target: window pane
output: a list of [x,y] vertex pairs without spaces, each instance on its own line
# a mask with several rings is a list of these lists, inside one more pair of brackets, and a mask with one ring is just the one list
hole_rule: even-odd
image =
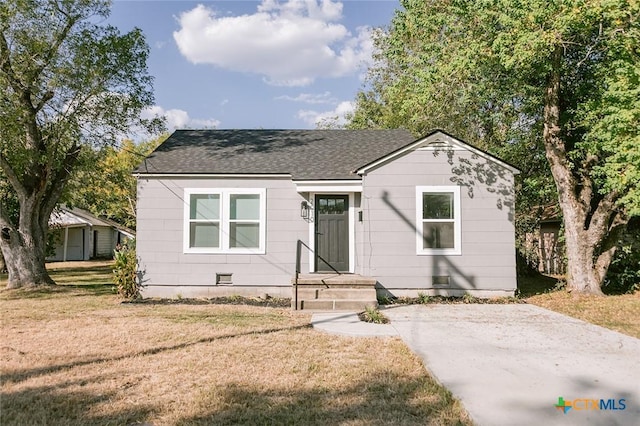
[[423,219],[453,219],[453,193],[423,193]]
[[190,223],[190,247],[200,247],[219,248],[219,240],[220,230],[219,223],[203,223],[197,222],[195,223]]
[[218,220],[220,217],[220,198],[219,194],[191,194],[190,199],[190,219],[199,219]]
[[260,220],[260,196],[257,194],[232,194],[230,197],[230,219],[235,220]]
[[432,222],[423,223],[423,248],[443,249],[448,248],[454,248],[454,223],[448,222],[444,223]]
[[259,248],[259,224],[230,223],[230,247],[235,248],[239,247],[254,248]]

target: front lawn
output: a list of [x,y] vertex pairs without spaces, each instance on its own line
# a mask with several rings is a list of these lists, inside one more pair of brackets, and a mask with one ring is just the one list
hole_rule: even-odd
[[423,425],[428,424],[472,424],[462,406],[427,374],[421,362],[399,339],[351,338],[328,335],[309,327],[309,315],[271,307],[202,304],[122,303],[108,286],[59,286],[42,290],[0,291],[0,313],[2,317],[2,341],[0,348],[2,395],[0,401],[3,424],[55,425],[130,424],[176,425],[275,424]]

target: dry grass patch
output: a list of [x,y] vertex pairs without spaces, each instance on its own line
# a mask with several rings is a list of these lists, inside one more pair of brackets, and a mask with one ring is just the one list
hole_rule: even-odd
[[560,277],[550,277],[542,275],[537,275],[529,277],[518,277],[518,288],[522,298],[529,303],[620,332],[640,339],[640,291],[635,294],[609,295],[602,297],[575,294],[571,294],[562,289],[563,285]]
[[578,295],[571,294],[564,291],[555,291],[526,298],[527,302],[595,324],[635,337],[640,339],[640,293],[600,297],[596,296]]
[[233,424],[324,424],[360,425],[379,424],[472,424],[463,408],[450,394],[427,375],[421,363],[399,339],[358,339],[325,335],[309,327],[309,316],[285,309],[249,306],[156,304],[123,304],[113,295],[92,287],[57,287],[40,291],[0,291],[3,339],[0,348],[2,367],[2,396],[0,400],[3,424],[84,424],[133,424],[146,422],[154,425]]

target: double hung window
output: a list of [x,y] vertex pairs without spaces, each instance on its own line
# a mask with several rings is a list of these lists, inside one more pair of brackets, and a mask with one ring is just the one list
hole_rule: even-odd
[[184,251],[190,253],[264,253],[266,232],[265,224],[266,206],[266,189],[241,189],[185,189],[185,218]]
[[418,186],[416,190],[416,206],[417,216],[416,220],[417,236],[417,253],[426,255],[433,254],[461,254],[460,211],[460,188],[456,186]]

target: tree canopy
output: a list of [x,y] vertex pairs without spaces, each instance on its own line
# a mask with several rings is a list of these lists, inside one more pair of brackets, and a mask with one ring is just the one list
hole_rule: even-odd
[[115,27],[101,24],[109,14],[110,2],[105,0],[10,0],[0,3],[0,169],[11,193],[19,203],[19,213],[13,216],[7,207],[10,197],[4,196],[0,205],[0,226],[4,232],[0,244],[9,272],[9,287],[51,283],[44,267],[44,244],[49,216],[61,196],[64,186],[77,163],[83,145],[102,145],[112,143],[127,133],[134,124],[151,131],[162,123],[140,119],[140,111],[153,103],[152,78],[147,72],[146,61],[150,51],[139,28],[122,35]]
[[118,147],[106,146],[99,150],[88,149],[81,158],[79,166],[69,182],[61,199],[67,204],[83,208],[98,216],[105,217],[132,229],[136,229],[136,202],[137,180],[132,174],[132,170],[161,143],[167,138],[166,134],[159,137],[136,143],[129,139],[123,140]]
[[443,0],[403,0],[388,30],[377,36],[377,65],[370,70],[368,88],[358,94],[350,127],[407,127],[419,135],[432,128],[441,127],[508,160],[523,170],[521,194],[530,194],[533,203],[542,201],[555,191],[564,216],[570,289],[599,293],[621,231],[631,216],[640,214],[640,67],[640,4],[636,1],[614,0],[573,1]]

